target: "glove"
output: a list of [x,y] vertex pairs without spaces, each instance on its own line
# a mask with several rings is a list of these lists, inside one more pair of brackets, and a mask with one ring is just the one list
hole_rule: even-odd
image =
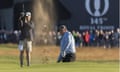
[[63,53],[61,54],[63,58],[67,55],[66,54],[65,52],[61,52]]

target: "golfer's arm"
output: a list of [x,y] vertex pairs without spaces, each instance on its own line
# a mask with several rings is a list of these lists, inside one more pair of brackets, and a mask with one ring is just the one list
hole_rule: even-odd
[[66,43],[67,43],[65,47],[64,52],[66,52],[66,51],[69,47],[71,42],[71,38],[70,35],[68,35]]

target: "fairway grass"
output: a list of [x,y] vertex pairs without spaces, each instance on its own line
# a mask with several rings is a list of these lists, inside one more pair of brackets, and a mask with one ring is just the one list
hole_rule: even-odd
[[88,62],[81,62],[67,63],[58,63],[60,64],[55,63],[43,64],[33,64],[29,67],[25,66],[22,68],[19,67],[19,64],[11,62],[4,63],[0,63],[0,72],[119,72],[119,69],[118,62],[90,62],[86,61]]
[[29,68],[28,66],[27,68],[26,63],[23,68],[20,67],[19,62],[19,58],[16,56],[0,56],[0,72],[119,72],[119,62],[117,61],[79,61],[71,63],[57,63],[54,61],[55,62],[45,63],[35,63],[33,62]]
[[[117,57],[118,57],[116,53],[113,57],[113,54],[118,51],[116,50],[118,49],[114,49],[110,50],[112,49],[107,50],[101,49],[97,50],[96,48],[95,51],[93,51],[93,54],[91,54],[92,52],[90,52],[89,51],[89,48],[84,50],[85,49],[81,49],[77,52],[81,51],[80,52],[77,57],[79,58],[76,62],[70,63],[56,63],[56,58],[58,52],[59,51],[53,48],[53,51],[57,53],[53,54],[53,52],[50,52],[45,49],[46,50],[42,49],[39,49],[37,53],[46,51],[46,53],[40,54],[39,53],[39,57],[41,57],[41,55],[46,56],[53,58],[54,59],[49,59],[53,61],[52,62],[48,62],[50,61],[43,63],[45,62],[41,62],[41,61],[37,63],[38,62],[34,61],[36,58],[35,59],[33,58],[33,61],[30,67],[28,67],[27,68],[26,63],[23,68],[20,67],[19,62],[19,52],[17,51],[17,47],[18,46],[14,45],[8,44],[10,45],[0,45],[0,72],[119,72],[119,62]],[[110,56],[114,59],[110,59],[108,58],[108,60],[102,60],[102,56],[98,61],[98,59],[94,60],[80,60],[82,57],[81,56],[85,57],[86,53],[88,53],[89,52],[89,56],[86,56],[88,57],[90,56],[91,57],[94,53],[97,54],[96,52],[101,55],[102,54],[101,52],[102,51],[104,54],[106,51],[109,55],[105,54],[106,58],[108,56]],[[100,50],[102,50],[101,51],[100,52],[98,51]],[[35,55],[37,54],[33,55],[34,58]],[[116,57],[115,59],[114,57],[115,55]],[[48,55],[51,54],[50,56]],[[80,58],[79,56],[80,53]],[[94,50],[94,48],[92,49]],[[113,50],[113,52],[111,51]],[[103,51],[104,51],[105,51],[104,53]],[[40,60],[39,58],[38,60]],[[44,58],[43,60],[45,60]]]

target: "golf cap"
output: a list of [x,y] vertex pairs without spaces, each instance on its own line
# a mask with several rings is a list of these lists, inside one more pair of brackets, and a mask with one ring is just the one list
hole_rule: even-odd
[[67,29],[65,25],[61,25],[59,28],[59,30]]
[[31,12],[26,12],[26,16],[31,16]]

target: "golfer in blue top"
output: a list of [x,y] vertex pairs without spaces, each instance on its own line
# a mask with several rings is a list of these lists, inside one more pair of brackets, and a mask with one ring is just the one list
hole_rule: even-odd
[[65,25],[61,25],[59,29],[60,31],[60,33],[62,36],[60,44],[60,53],[57,61],[58,63],[62,61],[63,62],[71,62],[75,61],[76,57],[75,53],[76,53],[75,45],[75,41],[73,35],[72,36],[71,32],[68,31]]

